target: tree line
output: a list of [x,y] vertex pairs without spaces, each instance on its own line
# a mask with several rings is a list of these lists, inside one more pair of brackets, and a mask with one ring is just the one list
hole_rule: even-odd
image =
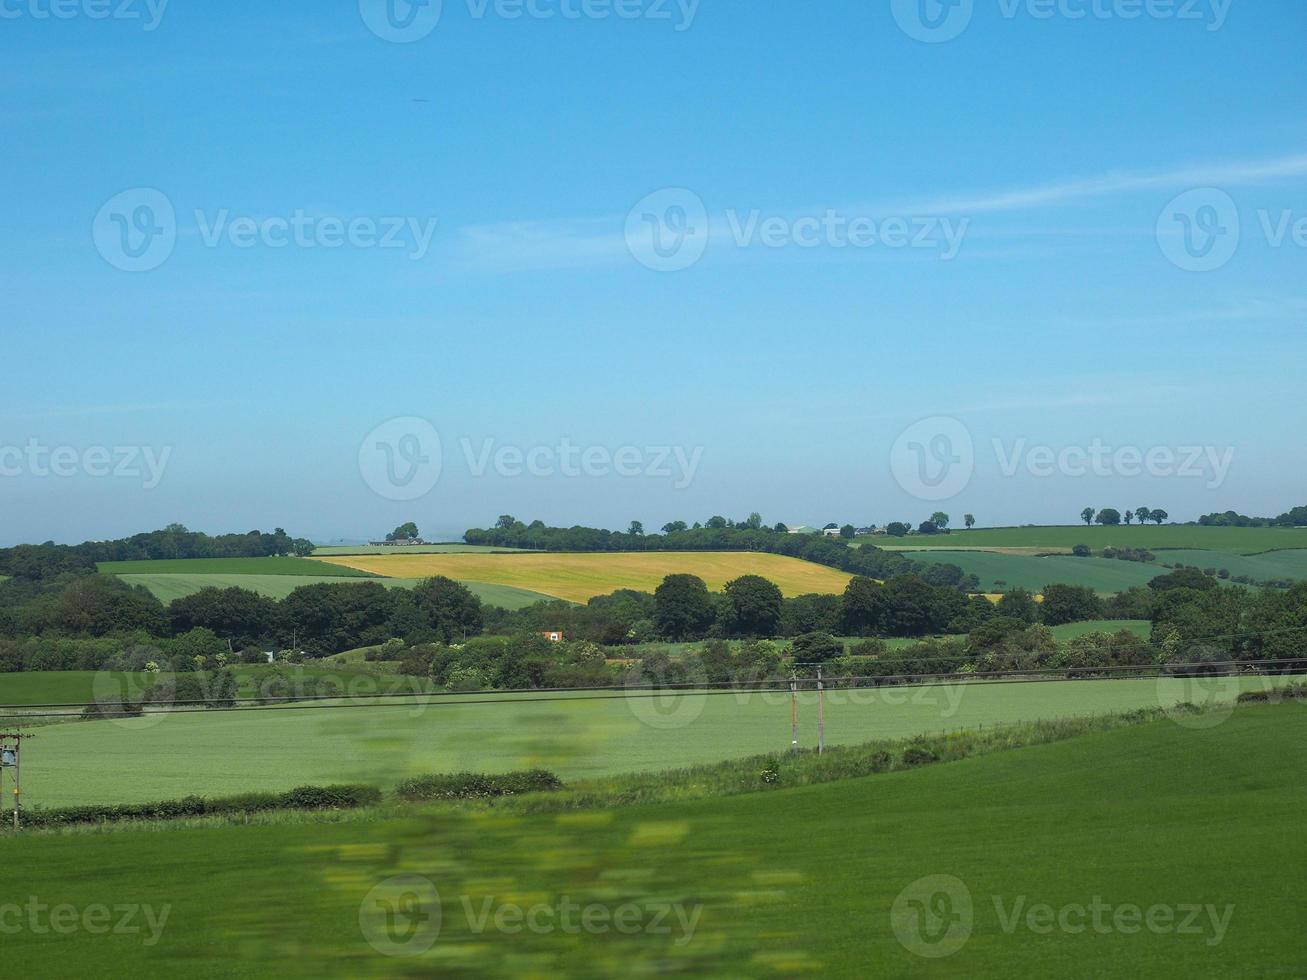
[[98,562],[199,558],[261,557],[311,554],[315,546],[307,539],[290,537],[281,527],[270,533],[255,530],[240,534],[211,535],[189,530],[181,524],[173,524],[159,530],[137,534],[127,538],[70,545],[57,545],[52,542],[36,545],[20,545],[0,550],[0,575],[36,580],[52,579],[69,572],[84,573],[95,572]]
[[866,545],[852,545],[846,539],[810,534],[789,534],[782,525],[767,527],[756,512],[739,524],[719,516],[689,527],[682,520],[665,525],[661,534],[646,534],[638,521],[625,532],[579,526],[568,528],[549,527],[539,520],[526,524],[509,515],[501,516],[493,528],[468,530],[464,537],[467,544],[557,552],[649,551],[753,551],[793,557],[871,578],[887,579],[899,574],[913,574],[932,585],[968,592],[978,590],[980,580],[955,565],[916,562],[901,555]]

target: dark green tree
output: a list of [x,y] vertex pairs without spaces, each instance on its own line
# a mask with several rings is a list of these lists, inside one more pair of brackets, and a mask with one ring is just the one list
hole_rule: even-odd
[[674,574],[666,577],[654,592],[653,622],[659,635],[677,641],[701,638],[714,620],[715,609],[703,579],[687,574]]
[[732,606],[732,619],[736,635],[754,637],[770,637],[778,634],[783,608],[783,597],[780,588],[765,578],[755,575],[744,575],[726,584],[725,593]]

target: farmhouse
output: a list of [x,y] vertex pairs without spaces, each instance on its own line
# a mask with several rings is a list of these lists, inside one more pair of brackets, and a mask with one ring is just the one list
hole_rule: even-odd
[[564,641],[564,634],[560,631],[545,631],[541,633],[548,641],[556,643]]

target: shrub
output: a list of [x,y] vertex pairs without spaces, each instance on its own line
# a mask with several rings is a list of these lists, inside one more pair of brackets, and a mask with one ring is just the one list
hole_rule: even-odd
[[337,785],[325,787],[300,787],[285,793],[251,793],[217,799],[189,796],[181,799],[134,804],[87,805],[47,810],[37,809],[24,812],[24,824],[30,827],[48,827],[134,820],[163,820],[220,814],[247,813],[292,809],[312,810],[354,808],[376,804],[381,801],[381,791],[375,787],[362,785]]
[[913,742],[904,750],[902,762],[905,767],[914,767],[935,762],[939,760],[938,754],[923,742]]
[[140,703],[121,701],[119,702],[104,702],[88,705],[81,711],[81,717],[86,720],[140,717],[143,713],[143,709]]
[[1091,557],[1091,550],[1089,546],[1085,544],[1076,544],[1072,550],[1072,554],[1077,557]]
[[556,775],[545,770],[534,770],[495,775],[474,773],[436,774],[417,777],[399,783],[394,790],[398,796],[407,800],[435,800],[480,799],[561,790],[564,784]]

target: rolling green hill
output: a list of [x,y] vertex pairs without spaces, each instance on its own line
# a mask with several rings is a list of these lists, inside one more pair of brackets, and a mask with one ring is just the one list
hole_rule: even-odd
[[[25,780],[30,803],[51,806],[288,789],[306,782],[364,781],[387,785],[414,773],[438,771],[503,771],[542,765],[570,778],[630,771],[655,771],[787,748],[790,736],[789,698],[782,692],[706,695],[692,692],[655,698],[532,700],[540,695],[518,696],[497,704],[461,703],[457,695],[382,707],[244,709],[147,716],[139,719],[65,723],[41,730],[39,763]],[[826,708],[826,733],[831,745],[977,726],[1115,712],[1197,698],[1183,680],[1116,680],[1019,684],[943,684],[917,689],[865,689],[829,693]],[[800,741],[805,746],[816,744],[816,695],[800,697]],[[1243,686],[1262,690],[1267,679],[1247,676]]]
[[1069,525],[961,530],[945,535],[914,535],[902,538],[880,536],[862,537],[857,541],[883,548],[902,550],[945,548],[1010,548],[1069,551],[1077,544],[1087,544],[1096,552],[1107,546],[1153,550],[1172,548],[1207,549],[1249,554],[1281,549],[1307,548],[1307,528],[1260,528],[1206,527],[1194,525],[1139,525],[1112,527]]
[[[266,825],[0,837],[0,860],[14,881],[40,881],[45,905],[149,903],[154,929],[141,909],[139,930],[61,936],[22,928],[4,940],[9,973],[228,976],[257,971],[304,977],[425,975],[606,977],[655,973],[748,976],[1146,976],[1295,977],[1307,972],[1300,881],[1307,845],[1299,831],[1307,799],[1307,713],[1300,704],[1243,708],[1211,730],[1188,729],[1167,720],[910,770],[783,790],[694,801],[520,816],[441,810],[333,823],[289,819]],[[382,956],[377,949],[417,936],[411,957]],[[630,908],[630,931],[613,929],[616,907]],[[544,909],[530,929],[512,909]],[[415,914],[384,925],[383,910],[398,907]],[[561,927],[564,902],[571,903],[573,928]],[[581,907],[597,910],[582,929]]]
[[982,591],[993,592],[1008,588],[1020,587],[1035,592],[1041,591],[1046,585],[1056,583],[1089,587],[1100,593],[1115,593],[1137,586],[1144,586],[1153,578],[1166,573],[1166,569],[1157,565],[1094,557],[1080,558],[1064,555],[1040,557],[980,551],[952,551],[935,550],[906,553],[913,560],[937,564],[953,564],[978,577]]

